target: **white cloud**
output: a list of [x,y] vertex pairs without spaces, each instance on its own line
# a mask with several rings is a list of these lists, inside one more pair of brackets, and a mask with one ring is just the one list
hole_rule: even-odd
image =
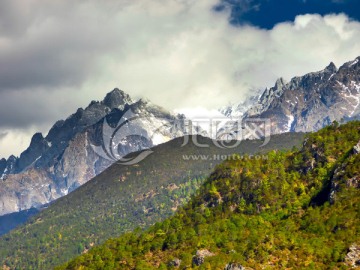
[[[289,80],[292,76],[324,68],[331,61],[340,64],[357,56],[360,51],[360,23],[349,21],[345,15],[330,15],[323,17],[316,15],[308,15],[298,16],[294,22],[281,23],[269,31],[263,30],[248,26],[239,28],[232,27],[224,22],[225,18],[208,13],[208,18],[204,15],[199,15],[203,20],[196,17],[189,17],[185,24],[175,18],[172,22],[176,26],[169,32],[161,26],[164,22],[156,24],[138,37],[126,41],[127,46],[120,62],[114,57],[110,69],[106,69],[106,78],[100,84],[111,81],[138,95],[144,95],[152,99],[156,103],[171,109],[175,108],[201,105],[210,108],[218,107],[231,101],[243,99],[250,89],[259,88],[272,85],[277,77],[282,76]],[[138,46],[138,40],[145,35],[147,43]]]
[[0,136],[0,146],[1,154],[0,159],[5,158],[7,159],[10,155],[16,154],[20,154],[20,149],[24,150],[25,149],[29,146],[30,142],[30,140],[33,134],[38,131],[38,127],[30,127],[25,130],[23,129],[19,129],[1,130],[0,133],[5,134],[7,135],[3,136]]
[[[209,110],[242,100],[251,90],[271,86],[279,76],[289,79],[293,76],[324,68],[332,60],[338,65],[354,58],[360,54],[360,22],[350,21],[346,15],[304,15],[296,17],[295,21],[278,24],[271,31],[250,26],[234,27],[227,22],[228,13],[213,13],[212,8],[218,1],[200,0],[195,1],[185,0],[154,1],[140,0],[105,1],[87,0],[77,2],[33,0],[28,5],[19,0],[5,0],[0,8],[0,78],[3,83],[0,87],[0,105],[2,117],[14,118],[12,127],[48,126],[59,118],[64,118],[71,112],[95,99],[100,99],[111,89],[118,87],[136,97],[147,97],[154,103],[172,110],[193,107],[203,107]],[[18,154],[24,148],[11,143],[1,146],[0,155],[10,152]],[[20,92],[22,97],[15,101],[14,94]],[[26,119],[28,125],[24,125],[22,119]]]
[[175,113],[182,114],[186,115],[189,119],[203,119],[210,120],[213,118],[224,118],[224,115],[220,113],[218,109],[210,109],[210,110],[203,107],[197,106],[198,107],[187,108],[183,108],[174,110]]

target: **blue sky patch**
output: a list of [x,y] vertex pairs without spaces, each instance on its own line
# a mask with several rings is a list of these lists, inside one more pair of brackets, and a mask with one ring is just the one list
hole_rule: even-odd
[[322,15],[334,13],[344,13],[354,20],[360,21],[360,1],[356,0],[222,0],[221,3],[214,7],[214,10],[220,12],[227,8],[231,9],[230,23],[234,25],[240,25],[249,24],[266,29],[272,29],[275,24],[287,21],[293,21],[296,16],[309,13],[312,14],[316,13]]

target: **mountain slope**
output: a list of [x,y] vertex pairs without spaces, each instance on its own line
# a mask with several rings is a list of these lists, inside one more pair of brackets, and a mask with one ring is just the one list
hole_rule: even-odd
[[0,216],[0,235],[2,235],[8,233],[8,232],[21,224],[25,223],[30,217],[38,213],[40,211],[37,209],[33,208],[31,209],[2,216]]
[[151,227],[145,232],[137,231],[126,234],[117,239],[108,240],[105,244],[94,248],[87,253],[56,269],[172,269],[176,266],[182,269],[346,269],[359,264],[360,256],[360,170],[360,122],[352,122],[339,127],[335,124],[308,136],[301,150],[284,152],[273,151],[268,154],[269,159],[242,159],[230,160],[220,164],[203,185],[195,197],[173,217]]
[[[114,89],[100,102],[93,101],[87,108],[78,110],[64,121],[58,121],[50,130],[45,139],[41,133],[34,134],[28,149],[21,154],[19,158],[11,157],[6,161],[2,160],[0,164],[0,175],[2,180],[0,184],[0,215],[25,210],[34,207],[39,207],[63,196],[85,183],[108,167],[118,158],[113,155],[102,155],[94,151],[94,146],[107,148],[104,140],[111,138],[112,150],[121,156],[165,142],[176,137],[183,136],[184,132],[181,126],[184,122],[183,116],[176,116],[155,105],[141,100],[134,102],[129,96],[119,89]],[[118,122],[124,115],[137,116],[140,120],[132,122],[132,129],[129,124],[120,130]],[[173,126],[174,122],[178,123],[181,128],[164,129]],[[105,134],[106,129],[114,130],[115,134]],[[157,130],[156,137],[149,136]],[[131,130],[134,134],[129,133]]]
[[238,104],[233,104],[229,106],[225,106],[219,109],[219,112],[226,116],[230,118],[241,118],[250,108],[255,105],[261,96],[262,92],[258,91],[255,91],[255,93],[251,93],[253,94],[247,98],[242,102]]
[[257,102],[256,102],[244,113],[242,109],[248,107],[241,104],[238,105],[238,109],[229,108],[222,112],[226,115],[232,117],[242,115],[244,119],[257,118],[271,119],[271,127],[272,133],[294,132],[307,132],[316,131],[330,124],[334,121],[348,121],[352,119],[360,118],[360,56],[354,60],[343,64],[339,69],[331,62],[324,70],[307,74],[303,76],[291,78],[290,82],[286,82],[281,78],[277,80],[274,87],[265,90]]
[[114,89],[113,91],[107,94],[103,101],[99,102],[94,101],[90,103],[88,107],[84,109],[80,108],[65,120],[57,121],[50,130],[45,139],[41,133],[36,133],[32,139],[29,147],[21,154],[19,158],[14,157],[7,161],[8,163],[4,170],[0,172],[3,178],[10,174],[19,173],[27,169],[29,166],[38,168],[47,166],[52,164],[59,155],[65,150],[69,143],[78,133],[83,131],[85,128],[95,124],[105,116],[113,109],[117,108],[123,110],[126,104],[132,104],[133,102],[129,95],[118,89]]
[[116,163],[99,175],[73,192],[56,201],[24,225],[14,230],[0,238],[0,263],[7,265],[12,269],[17,268],[25,268],[48,269],[52,266],[64,262],[94,245],[101,243],[108,238],[118,236],[139,226],[146,227],[172,215],[177,208],[185,203],[201,184],[213,167],[229,155],[235,153],[246,153],[251,154],[266,151],[270,149],[287,149],[299,144],[303,138],[304,134],[284,134],[271,137],[268,144],[260,148],[263,142],[259,140],[245,141],[235,148],[219,148],[209,139],[201,137],[195,137],[200,144],[209,144],[209,147],[202,148],[195,145],[191,141],[181,148],[184,138],[179,138],[153,148],[154,153],[138,164],[133,166],[126,166]]

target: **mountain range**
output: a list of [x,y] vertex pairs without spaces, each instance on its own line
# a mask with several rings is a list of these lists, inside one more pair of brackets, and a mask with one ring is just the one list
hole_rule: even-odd
[[[81,108],[66,119],[56,122],[45,137],[40,133],[34,134],[29,147],[18,157],[13,156],[0,160],[0,235],[5,234],[1,239],[0,252],[4,265],[21,268],[25,265],[37,268],[53,266],[64,262],[77,254],[85,252],[94,245],[100,244],[108,238],[117,236],[138,226],[145,228],[170,216],[190,199],[216,165],[222,161],[221,154],[228,158],[233,154],[252,154],[272,149],[287,149],[300,144],[304,132],[314,132],[330,125],[337,125],[335,121],[343,123],[360,118],[360,57],[337,68],[332,62],[323,70],[292,78],[288,83],[282,78],[277,80],[274,87],[264,90],[261,95],[256,94],[239,104],[219,109],[233,124],[233,119],[247,122],[266,121],[272,133],[261,134],[263,140],[247,141],[245,136],[239,147],[232,148],[224,147],[224,142],[191,135],[198,134],[211,136],[199,127],[189,131],[188,127],[193,125],[184,115],[174,114],[148,101],[140,100],[134,101],[129,95],[118,89],[109,92],[102,101],[92,101],[85,109]],[[200,148],[193,142],[184,146],[180,143],[190,138],[214,147]],[[22,223],[26,223],[8,234],[10,230]],[[242,124],[242,135],[249,130]],[[216,134],[211,139],[223,139]],[[56,258],[50,254],[63,254]],[[234,127],[240,132],[237,121]],[[314,165],[306,163],[310,168]]]
[[234,105],[220,110],[221,112],[230,117],[239,117],[245,120],[253,118],[269,119],[271,122],[271,130],[272,134],[287,132],[307,132],[316,131],[332,123],[333,121],[344,122],[354,119],[359,119],[360,115],[360,56],[354,60],[347,62],[338,69],[332,61],[324,70],[316,72],[309,73],[305,75],[293,78],[288,82],[281,78],[278,79],[273,87],[267,89],[260,95],[251,96],[248,100],[238,105]]
[[[117,142],[111,141],[113,149],[121,156],[142,149],[148,149],[155,145],[186,134],[185,124],[187,120],[184,115],[175,115],[147,101],[133,101],[129,95],[118,89],[113,89],[101,102],[93,101],[84,109],[79,109],[65,120],[56,122],[45,137],[40,133],[34,134],[29,147],[18,157],[11,156],[6,160],[0,159],[0,216],[33,208],[39,208],[67,194],[97,175],[112,164],[118,158],[104,151],[95,151],[104,148],[104,136],[115,136],[103,128],[107,126],[111,132],[118,129],[118,123],[128,111],[140,116],[140,121],[133,122],[132,133],[138,133],[145,136],[128,136],[125,140],[117,135],[124,133],[125,138],[131,129],[127,126],[127,132],[123,129],[115,135]],[[261,95],[255,94],[242,103],[219,109],[223,114],[230,118],[241,119],[245,121],[253,119],[270,119],[272,134],[287,132],[304,132],[315,131],[329,124],[335,120],[340,122],[359,118],[360,112],[360,77],[359,72],[360,62],[359,57],[354,60],[346,63],[338,69],[332,62],[323,70],[292,78],[289,82],[285,82],[283,78],[278,79],[274,87],[265,90]],[[156,136],[148,137],[156,132]]]
[[[126,139],[117,137],[117,142],[111,142],[116,152],[122,156],[141,149],[146,149],[174,138],[185,135],[185,116],[172,114],[161,108],[143,100],[133,101],[129,95],[118,89],[113,89],[101,102],[93,101],[84,109],[79,109],[65,120],[56,122],[45,137],[40,133],[34,134],[29,147],[18,157],[11,156],[6,160],[0,159],[0,216],[33,208],[38,208],[51,202],[65,195],[85,183],[111,165],[117,159],[112,155],[108,156],[97,152],[94,145],[101,149],[104,145],[104,126],[108,126],[110,130],[115,130],[121,118],[129,111],[141,116],[141,120],[135,123],[132,132],[146,135],[144,136],[130,136]],[[274,87],[265,90],[260,96],[254,95],[244,102],[240,104],[222,108],[220,111],[230,118],[240,118],[244,121],[254,119],[270,119],[272,133],[315,131],[335,121],[346,121],[359,118],[360,112],[360,77],[359,73],[360,63],[360,56],[354,60],[346,63],[338,69],[332,62],[322,71],[310,73],[293,79],[286,83],[282,78],[278,79]],[[156,131],[156,136],[149,138],[148,134],[154,133]],[[123,129],[115,135],[125,133]],[[115,134],[106,134],[111,136]]]
[[[18,158],[11,156],[6,160],[2,159],[0,163],[0,215],[6,214],[43,206],[67,194],[97,175],[112,164],[116,160],[114,154],[120,157],[132,152],[152,147],[157,144],[165,142],[177,137],[184,135],[181,125],[184,124],[184,117],[180,115],[174,115],[161,108],[146,101],[141,100],[134,102],[129,95],[118,89],[113,89],[101,102],[93,101],[84,109],[79,109],[65,120],[56,122],[45,138],[41,133],[37,133],[32,137],[30,145]],[[104,138],[111,137],[111,146],[104,147],[115,151],[111,153],[98,154],[95,150],[104,146]],[[136,121],[127,124],[120,130],[118,122],[125,116],[137,117]],[[134,134],[124,134],[123,129],[134,132]],[[111,134],[103,134],[110,130]],[[176,122],[179,128],[174,127]],[[143,134],[147,136],[139,136]]]

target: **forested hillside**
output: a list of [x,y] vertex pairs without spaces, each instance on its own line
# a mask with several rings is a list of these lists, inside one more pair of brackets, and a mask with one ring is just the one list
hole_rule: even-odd
[[[295,145],[300,145],[304,135],[292,133],[272,136],[267,146],[260,147],[263,142],[259,140],[241,142],[238,147],[229,149],[216,147],[210,139],[199,137],[197,142],[210,145],[205,148],[196,147],[191,141],[182,148],[183,137],[154,148],[154,153],[138,164],[133,166],[126,166],[119,164],[115,164],[83,186],[52,204],[25,224],[0,238],[0,264],[8,266],[12,269],[49,269],[85,252],[92,247],[102,243],[110,237],[117,237],[138,227],[145,228],[174,214],[179,207],[187,202],[212,171],[215,165],[220,163],[221,159],[214,158],[214,156],[237,153],[241,155],[245,153],[253,154],[259,151],[263,153],[272,149],[290,149]],[[204,158],[190,159],[191,155]]]
[[267,159],[249,159],[238,157],[219,165],[188,204],[180,209],[175,216],[153,226],[143,232],[139,230],[125,234],[119,238],[108,240],[105,244],[95,248],[57,269],[171,269],[176,266],[182,269],[224,269],[226,265],[240,269],[240,265],[252,269],[349,269],[351,264],[359,264],[360,225],[360,122],[351,122],[342,126],[334,124],[308,136],[300,150],[285,151],[270,151]]

